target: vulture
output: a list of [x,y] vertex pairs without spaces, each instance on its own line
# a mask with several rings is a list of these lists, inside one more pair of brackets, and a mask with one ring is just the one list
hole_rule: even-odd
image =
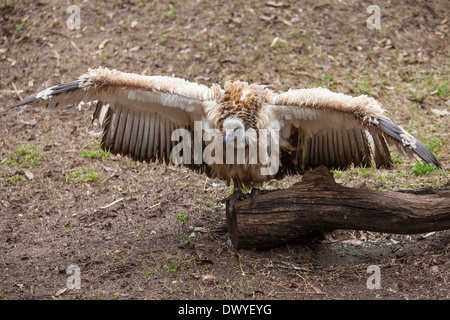
[[174,77],[162,76],[146,76],[99,67],[89,70],[75,81],[50,87],[25,99],[9,109],[29,105],[49,108],[84,103],[91,105],[94,110],[93,121],[97,121],[103,129],[100,147],[112,153],[128,156],[137,161],[168,163],[185,166],[214,178],[225,180],[228,186],[233,182],[234,192],[227,199],[241,199],[251,189],[251,196],[256,195],[263,182],[275,178],[280,179],[286,175],[302,174],[307,170],[323,165],[331,169],[344,170],[354,166],[385,168],[392,167],[389,145],[395,145],[401,154],[410,157],[416,155],[425,162],[440,168],[440,164],[433,154],[413,136],[390,120],[385,109],[374,99],[365,95],[354,97],[322,88],[298,89],[277,93],[266,86],[239,81],[225,82],[224,87],[214,84],[210,87]]

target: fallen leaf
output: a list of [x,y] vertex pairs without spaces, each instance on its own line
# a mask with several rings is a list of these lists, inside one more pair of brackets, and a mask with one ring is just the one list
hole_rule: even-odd
[[293,25],[292,22],[289,21],[284,19],[281,19],[281,20],[284,24],[288,26],[292,26]]
[[190,276],[196,279],[201,279],[202,277],[202,275],[195,273],[191,273]]
[[270,47],[274,47],[279,40],[279,37],[275,37],[272,42],[270,46]]
[[101,49],[99,50],[103,49],[110,40],[111,39],[106,39],[104,40],[99,44],[98,49]]
[[105,166],[103,166],[103,169],[108,172],[117,172],[117,170],[116,169]]
[[311,285],[310,285],[316,293],[322,293],[320,289],[315,286]]
[[205,274],[202,278],[203,281],[210,281],[210,280],[214,281],[216,278],[215,276],[208,274],[206,276]]
[[203,275],[195,273],[191,273],[190,275],[194,278],[199,280],[208,281],[213,280],[213,282],[216,278],[216,277],[210,274]]
[[68,288],[63,288],[59,290],[58,290],[55,295],[55,296],[59,296],[68,290],[66,289]]
[[269,6],[277,8],[290,7],[290,4],[282,2],[268,1],[267,0],[266,5]]
[[349,239],[351,240],[345,240],[341,242],[345,244],[359,245],[363,244],[363,241],[354,239]]
[[19,121],[24,124],[28,126],[35,126],[37,123],[38,122],[34,119],[27,121],[20,119]]

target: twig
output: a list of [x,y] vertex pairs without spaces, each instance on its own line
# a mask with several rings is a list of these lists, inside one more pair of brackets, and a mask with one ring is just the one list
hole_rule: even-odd
[[310,292],[306,291],[302,292],[298,291],[287,292],[277,291],[279,292],[275,291],[270,293],[275,294],[312,294],[321,295],[325,295],[328,293],[324,292]]
[[59,53],[55,50],[52,52],[54,52],[57,62],[56,67],[59,67],[60,63],[60,57]]
[[116,200],[105,206],[101,207],[100,208],[100,209],[104,209],[109,207],[123,200],[123,198],[119,198],[121,199]]
[[160,205],[161,203],[162,202],[158,202],[158,203],[151,206],[145,209],[145,211],[147,211],[151,209]]
[[19,91],[14,82],[12,82],[12,85],[14,89],[14,91],[20,100],[23,100],[21,95],[20,95]]

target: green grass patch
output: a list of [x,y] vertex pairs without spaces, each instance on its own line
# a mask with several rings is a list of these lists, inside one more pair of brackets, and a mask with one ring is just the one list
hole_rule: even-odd
[[183,226],[184,225],[185,225],[187,221],[189,218],[189,216],[185,214],[184,214],[183,210],[182,213],[180,213],[177,217],[177,218]]
[[448,140],[442,139],[441,138],[437,136],[430,139],[426,139],[429,141],[426,141],[425,145],[434,155],[438,155],[443,149],[443,146],[447,144],[448,142]]
[[365,80],[361,80],[357,85],[357,86],[359,93],[364,94],[371,96],[371,94],[372,88],[370,83],[368,79],[363,79]]
[[84,168],[86,169],[79,169],[73,170],[65,175],[65,178],[66,182],[75,183],[75,184],[82,183],[86,183],[93,182],[99,180],[101,176],[100,173],[88,168]]
[[102,149],[101,149],[100,145],[97,145],[97,147],[93,149],[87,149],[83,150],[80,152],[82,157],[84,158],[95,159],[107,159],[110,155],[111,157],[111,153]]
[[23,176],[19,174],[16,174],[16,175],[9,177],[6,179],[8,183],[12,184],[16,182],[23,181]]
[[438,170],[435,166],[430,164],[422,163],[416,161],[409,167],[415,175],[419,175],[424,176],[428,175],[429,173],[435,170]]
[[34,167],[40,164],[41,159],[42,161],[43,155],[37,152],[37,145],[21,145],[13,152],[8,156],[6,162],[10,165],[19,167],[23,168],[27,168]]

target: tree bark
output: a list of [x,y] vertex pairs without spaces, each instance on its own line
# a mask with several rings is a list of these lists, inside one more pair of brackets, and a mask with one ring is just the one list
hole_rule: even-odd
[[339,229],[363,230],[381,232],[401,234],[413,234],[450,229],[450,190],[443,190],[428,188],[412,191],[377,191],[368,189],[343,187],[335,182],[331,173],[327,168],[322,166],[305,174],[300,182],[285,190],[266,191],[253,200],[249,198],[231,203],[227,203],[226,210],[228,229],[232,244],[235,249],[244,248],[270,248],[308,234]]

